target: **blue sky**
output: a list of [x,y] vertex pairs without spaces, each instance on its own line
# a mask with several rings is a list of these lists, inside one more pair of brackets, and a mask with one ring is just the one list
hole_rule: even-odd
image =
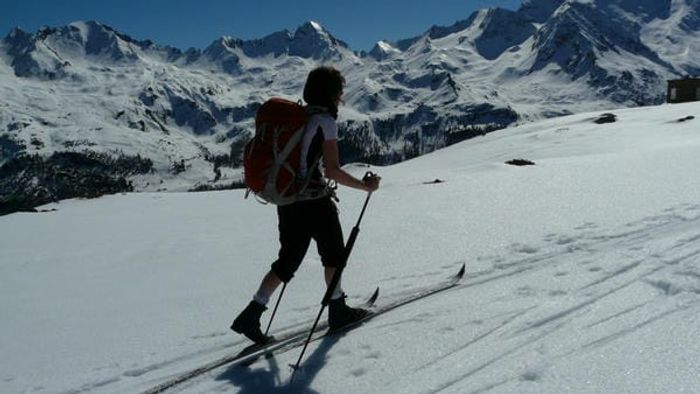
[[151,39],[159,44],[185,49],[192,47],[203,48],[219,37],[225,35],[243,39],[261,38],[268,34],[285,29],[293,30],[306,21],[311,20],[319,22],[337,38],[347,42],[353,50],[368,50],[380,39],[394,40],[412,37],[423,33],[433,25],[450,25],[459,20],[466,19],[474,10],[491,7],[515,9],[520,6],[521,0],[311,0],[198,0],[192,1],[174,0],[0,0],[0,36],[4,37],[12,27],[18,26],[32,33],[42,26],[62,26],[77,20],[97,20],[137,39]]

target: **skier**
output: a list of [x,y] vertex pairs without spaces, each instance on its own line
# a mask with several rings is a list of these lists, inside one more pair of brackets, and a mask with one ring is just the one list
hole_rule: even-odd
[[[271,340],[260,330],[260,319],[272,295],[281,283],[289,282],[303,260],[312,239],[314,239],[325,270],[325,279],[328,287],[337,268],[345,262],[343,236],[336,205],[332,200],[334,195],[322,176],[342,185],[370,192],[378,189],[381,177],[374,175],[367,176],[361,180],[341,169],[337,144],[338,132],[337,125],[338,107],[341,102],[345,80],[341,73],[332,67],[322,66],[311,71],[307,78],[303,93],[304,100],[312,111],[305,128],[301,149],[301,176],[313,172],[314,187],[319,189],[319,198],[300,201],[287,205],[277,207],[280,247],[277,260],[271,265],[271,269],[263,278],[257,291],[248,305],[233,321],[230,329],[247,337],[259,345]],[[345,302],[346,296],[338,282],[328,305],[328,327],[333,330],[361,319],[369,313],[366,309],[349,307]],[[321,153],[324,170],[323,176],[314,160]]]

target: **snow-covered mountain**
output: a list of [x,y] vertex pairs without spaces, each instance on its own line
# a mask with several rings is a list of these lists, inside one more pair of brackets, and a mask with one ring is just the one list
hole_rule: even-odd
[[240,178],[240,149],[252,131],[252,119],[259,104],[272,95],[299,99],[307,71],[320,64],[331,64],[342,70],[348,81],[341,117],[341,150],[347,161],[396,162],[508,125],[540,118],[619,106],[657,105],[664,99],[666,80],[700,73],[700,4],[698,0],[633,1],[629,0],[527,0],[519,10],[483,9],[449,27],[432,27],[422,35],[396,42],[380,41],[369,53],[357,53],[315,21],[250,42],[223,36],[204,49],[181,50],[134,39],[98,22],[76,22],[64,27],[42,29],[33,34],[14,28],[0,43],[0,187],[4,201],[41,203],[51,199],[122,190],[180,190],[229,186]]

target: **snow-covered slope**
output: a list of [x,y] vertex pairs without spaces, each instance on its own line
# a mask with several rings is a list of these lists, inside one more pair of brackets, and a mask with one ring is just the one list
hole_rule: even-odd
[[[311,345],[295,386],[286,386],[299,350],[276,354],[246,367],[221,367],[181,387],[182,392],[478,393],[627,393],[696,392],[700,384],[699,318],[700,298],[700,231],[700,134],[697,127],[700,105],[696,103],[614,111],[616,123],[597,124],[598,112],[562,117],[497,131],[397,165],[370,168],[383,176],[382,188],[373,195],[343,282],[353,304],[381,286],[380,306],[448,277],[466,262],[467,274],[460,287],[382,315],[345,335]],[[246,305],[277,251],[275,209],[244,199],[241,190],[203,193],[141,193],[108,196],[92,200],[71,200],[42,207],[45,213],[17,213],[0,218],[0,354],[0,392],[138,392],[243,348],[248,343],[227,330],[231,318]],[[286,293],[273,330],[279,332],[309,324],[315,316],[323,289],[320,262],[312,249]],[[341,188],[339,204],[343,226],[348,233],[364,201],[364,193]],[[535,166],[515,167],[503,163],[516,158],[531,160]],[[359,175],[369,168],[351,164],[346,168]]]
[[[240,150],[252,130],[252,118],[258,105],[273,94],[298,100],[307,71],[320,64],[333,64],[347,76],[346,103],[341,112],[341,151],[347,160],[387,164],[401,161],[504,126],[548,117],[614,107],[659,104],[664,98],[667,79],[699,73],[700,2],[693,0],[631,1],[624,0],[527,0],[519,10],[483,9],[449,27],[433,26],[421,36],[393,42],[381,41],[370,53],[356,53],[316,22],[307,22],[293,32],[284,30],[257,40],[246,41],[223,36],[204,49],[181,50],[135,39],[97,22],[78,22],[62,27],[42,29],[33,35],[15,28],[0,42],[0,90],[4,99],[0,107],[0,166],[0,191],[4,202],[14,199],[34,202],[124,190],[151,191],[226,187],[239,180]],[[76,181],[62,182],[57,174],[67,173],[70,180],[101,179],[75,189]],[[14,196],[15,190],[31,191]],[[55,152],[69,152],[52,158]]]

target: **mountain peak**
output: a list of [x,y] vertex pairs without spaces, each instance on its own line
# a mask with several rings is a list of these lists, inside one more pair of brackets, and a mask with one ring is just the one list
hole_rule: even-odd
[[303,24],[300,28],[310,28],[316,30],[319,34],[324,33],[326,32],[322,25],[320,23],[313,21],[307,21],[307,22]]
[[382,40],[377,42],[373,48],[369,53],[370,56],[378,60],[383,60],[389,57],[394,54],[400,53],[401,51],[393,46],[392,44],[386,41]]
[[329,43],[336,44],[341,42],[331,35],[320,23],[313,21],[308,21],[303,24],[297,28],[293,35],[293,39],[302,39],[306,37],[314,37],[317,39],[329,42]]
[[302,25],[294,32],[289,49],[289,54],[293,56],[297,56],[305,58],[325,58],[338,53],[338,50],[342,48],[347,49],[347,44],[335,38],[318,23],[313,21],[308,21]]
[[[217,63],[221,65],[223,71],[230,74],[238,74],[240,71],[240,49],[244,44],[241,40],[228,36],[223,36],[218,39],[213,41],[201,54],[209,61],[213,63]],[[195,52],[188,54],[189,59],[188,62],[194,62],[199,58],[199,54]]]
[[79,21],[75,21],[68,24],[68,26],[83,30],[98,29],[103,29],[113,31],[114,29],[99,22],[92,20],[81,20]]
[[242,40],[230,36],[225,35],[213,41],[210,45],[216,47],[222,47],[228,49],[233,49],[241,46],[243,42]]
[[21,41],[27,41],[33,38],[32,34],[25,31],[19,27],[13,27],[3,40],[4,41],[9,43]]
[[481,32],[474,42],[479,53],[485,58],[489,60],[493,60],[497,58],[509,48],[519,46],[535,33],[536,29],[529,17],[517,12],[500,8],[492,8],[479,19],[478,27]]
[[[34,36],[18,27],[14,27],[2,41],[6,46],[7,53],[14,58],[19,57],[34,50],[35,48],[35,40]],[[17,74],[21,76],[21,73]]]
[[223,36],[213,42],[202,52],[211,60],[221,60],[222,56],[230,60],[230,64],[238,63],[241,55],[253,58],[263,57],[271,55],[276,57],[285,55],[319,59],[331,57],[338,54],[341,48],[346,49],[347,45],[334,37],[318,23],[313,21],[309,21],[299,26],[293,33],[286,29],[269,35],[264,38],[244,41],[233,37]]

